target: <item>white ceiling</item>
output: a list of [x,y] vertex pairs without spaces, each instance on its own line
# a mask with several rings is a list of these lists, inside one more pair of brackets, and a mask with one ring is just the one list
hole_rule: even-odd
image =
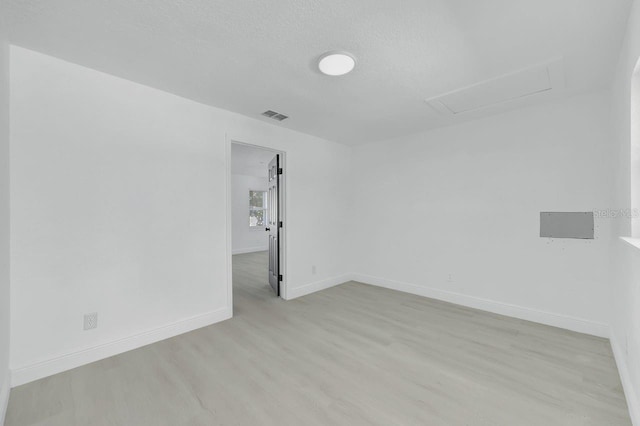
[[[632,0],[254,0],[6,0],[12,43],[278,125],[340,142],[355,144],[400,136],[551,98],[609,87]],[[423,100],[557,58],[563,57],[566,90],[468,114],[441,115]],[[355,71],[343,77],[327,77],[316,71],[317,56],[328,50],[346,50],[358,58]],[[268,108],[291,117],[281,123],[259,116]]]
[[237,144],[233,143],[231,146],[231,170],[232,174],[252,176],[267,178],[267,170],[269,162],[273,159],[276,154],[275,152],[265,149],[257,148],[247,145]]

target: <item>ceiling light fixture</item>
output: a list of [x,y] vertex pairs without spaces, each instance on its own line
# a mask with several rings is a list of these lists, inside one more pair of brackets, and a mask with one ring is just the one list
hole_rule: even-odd
[[353,70],[356,62],[353,56],[344,52],[327,52],[320,57],[318,63],[319,70],[324,74],[331,76],[338,76],[346,74]]

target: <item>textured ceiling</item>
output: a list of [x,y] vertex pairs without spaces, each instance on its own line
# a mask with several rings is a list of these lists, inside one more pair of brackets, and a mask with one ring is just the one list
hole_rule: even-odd
[[[476,117],[478,113],[444,118],[424,103],[425,99],[558,57],[563,57],[567,91],[553,96],[563,96],[608,87],[618,55],[631,0],[254,0],[6,0],[12,43],[206,103],[297,130],[347,144],[355,144],[395,137]],[[315,68],[316,57],[329,49],[350,51],[358,60],[355,71],[343,77],[322,76]],[[279,124],[258,115],[269,108],[292,117]]]

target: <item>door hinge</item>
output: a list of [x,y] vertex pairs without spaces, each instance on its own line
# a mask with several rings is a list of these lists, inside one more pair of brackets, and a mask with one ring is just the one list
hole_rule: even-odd
[[282,228],[283,227],[283,223],[281,220],[279,223],[279,227]]
[[282,175],[283,174],[283,170],[282,168],[278,168],[278,175]]
[[283,281],[283,275],[278,275],[278,281],[281,281],[279,282]]

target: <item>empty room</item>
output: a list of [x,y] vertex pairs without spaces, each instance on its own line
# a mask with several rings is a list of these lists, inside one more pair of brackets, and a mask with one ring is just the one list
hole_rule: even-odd
[[640,0],[0,0],[0,426],[215,425],[640,426]]

